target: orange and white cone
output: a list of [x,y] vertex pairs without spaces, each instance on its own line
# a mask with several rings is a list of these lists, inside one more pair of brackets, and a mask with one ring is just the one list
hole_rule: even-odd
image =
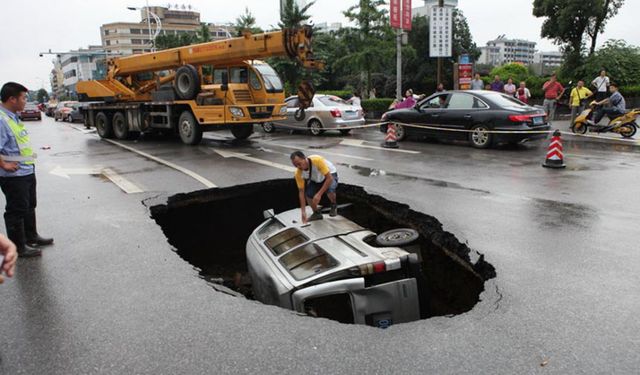
[[387,126],[387,132],[385,137],[385,141],[382,145],[382,147],[387,148],[399,148],[397,141],[396,129],[395,124],[389,123]]
[[562,142],[561,139],[561,134],[559,130],[556,130],[553,134],[550,145],[549,145],[547,154],[543,167],[559,169],[561,168],[565,168]]

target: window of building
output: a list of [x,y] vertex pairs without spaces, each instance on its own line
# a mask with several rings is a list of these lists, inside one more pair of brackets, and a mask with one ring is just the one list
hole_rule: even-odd
[[131,39],[131,44],[136,45],[144,44],[142,43],[144,42],[140,39]]
[[139,29],[132,29],[130,30],[131,34],[141,34],[141,30]]
[[109,35],[109,30],[107,29],[104,30],[104,34],[105,36]]
[[107,46],[111,45],[111,41],[110,40],[106,40],[106,44]]

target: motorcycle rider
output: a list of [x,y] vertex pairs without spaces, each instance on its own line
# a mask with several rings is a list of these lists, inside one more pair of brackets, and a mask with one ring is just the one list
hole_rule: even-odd
[[609,103],[611,104],[611,107],[605,108],[601,108],[596,115],[593,124],[598,124],[601,119],[606,115],[611,119],[613,119],[626,113],[626,103],[624,98],[620,92],[617,83],[611,83],[609,89],[611,93],[610,97],[600,101],[594,103],[599,106]]

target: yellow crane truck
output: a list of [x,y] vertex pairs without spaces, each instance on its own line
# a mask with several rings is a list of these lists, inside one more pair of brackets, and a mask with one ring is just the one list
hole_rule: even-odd
[[[321,69],[323,64],[314,59],[311,45],[312,31],[309,26],[257,34],[246,33],[240,37],[186,46],[138,55],[109,59],[107,75],[104,80],[81,81],[76,85],[80,100],[87,103],[84,107],[85,123],[87,127],[95,126],[100,137],[126,139],[133,133],[161,130],[177,132],[184,143],[192,145],[200,143],[204,131],[227,128],[237,139],[245,139],[253,132],[253,124],[283,120],[286,114],[285,95],[282,82],[275,71],[261,59],[276,56],[287,56],[298,61],[307,69]],[[313,86],[304,81],[297,90],[303,109],[310,104],[314,93]],[[304,117],[304,110],[297,117]]]

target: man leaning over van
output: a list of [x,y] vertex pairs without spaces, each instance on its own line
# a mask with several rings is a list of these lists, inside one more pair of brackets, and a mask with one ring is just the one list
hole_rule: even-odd
[[[290,157],[292,163],[296,168],[295,175],[295,179],[299,192],[302,222],[307,223],[308,221],[319,220],[323,218],[322,214],[318,208],[321,199],[326,191],[327,196],[331,203],[330,216],[337,216],[336,191],[338,184],[338,176],[336,167],[329,161],[318,155],[311,155],[306,157],[304,153],[300,151],[294,151]],[[312,207],[313,214],[307,219],[306,208],[307,203]]]

